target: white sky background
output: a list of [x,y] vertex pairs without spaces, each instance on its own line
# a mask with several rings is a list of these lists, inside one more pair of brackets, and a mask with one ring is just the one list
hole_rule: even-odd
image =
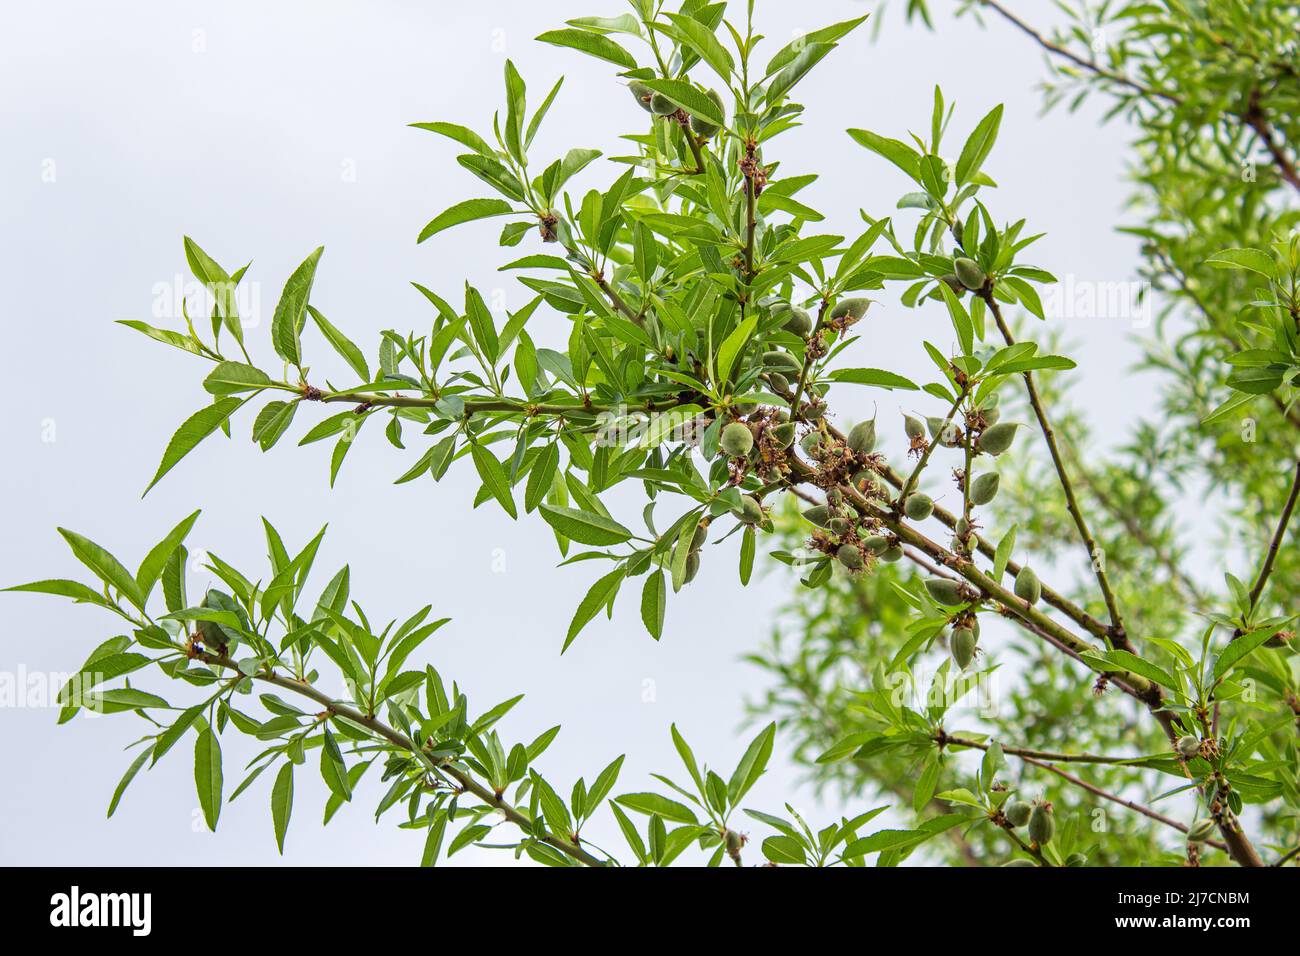
[[[495,268],[537,245],[498,249],[499,220],[460,227],[417,247],[416,234],[436,212],[488,189],[455,164],[456,144],[405,125],[437,118],[487,131],[502,98],[502,61],[511,56],[528,82],[532,107],[561,73],[569,77],[534,146],[537,170],[572,145],[626,153],[616,135],[641,129],[645,119],[605,63],[531,40],[569,17],[622,12],[618,0],[450,3],[149,2],[125,5],[76,2],[14,5],[0,37],[0,103],[7,135],[0,156],[0,272],[5,280],[3,372],[10,403],[0,422],[4,585],[46,577],[85,577],[54,528],[80,530],[131,565],[189,510],[205,509],[190,542],[249,570],[266,567],[259,516],[273,520],[293,549],[329,522],[315,586],[350,560],[354,592],[373,619],[402,618],[426,602],[453,620],[420,653],[469,691],[476,712],[522,691],[528,695],[501,727],[507,738],[527,740],[557,722],[565,728],[540,765],[560,791],[627,752],[618,792],[652,788],[651,770],[683,778],[667,730],[675,720],[702,759],[728,776],[751,731],[737,734],[744,694],[761,691],[764,676],[737,659],[764,640],[790,587],[775,574],[739,588],[735,540],[705,554],[700,578],[670,602],[665,640],[651,642],[638,619],[639,579],[622,594],[613,623],[598,618],[563,658],[557,653],[574,608],[596,575],[594,564],[560,569],[551,532],[535,515],[512,523],[495,504],[469,511],[478,480],[465,462],[442,481],[390,485],[420,452],[418,432],[401,455],[371,426],[328,489],[328,442],[298,450],[290,437],[265,456],[247,440],[251,417],[240,418],[232,445],[212,439],[140,500],[171,431],[207,400],[199,384],[206,365],[112,323],[152,317],[158,285],[189,280],[180,240],[187,233],[230,270],[252,258],[247,282],[260,283],[262,326],[250,332],[257,357],[273,362],[266,329],[284,278],[315,245],[326,246],[312,301],[372,356],[382,328],[427,330],[434,312],[408,282],[417,280],[458,303],[465,278],[517,308],[529,294]],[[940,17],[938,34],[903,28],[896,3],[876,44],[860,29],[802,83],[797,99],[811,105],[803,126],[767,149],[786,174],[817,170],[823,177],[799,198],[829,214],[817,232],[859,233],[858,207],[887,214],[906,185],[900,172],[854,144],[842,130],[859,125],[895,137],[927,127],[934,83],[959,105],[948,153],[995,102],[1007,103],[1000,140],[985,169],[1004,185],[988,197],[996,216],[1047,233],[1032,259],[1062,277],[1121,282],[1134,277],[1135,243],[1110,231],[1123,213],[1126,130],[1096,127],[1096,110],[1039,117],[1040,54],[1009,29]],[[188,741],[134,782],[113,821],[103,812],[143,724],[129,716],[56,726],[54,709],[0,708],[0,745],[7,770],[0,798],[0,863],[165,864],[275,863],[268,806],[269,775],[224,811],[217,836],[201,826]],[[356,801],[320,830],[325,791],[311,760],[296,777],[298,795],[284,859],[291,864],[415,864],[423,836],[396,828],[400,807],[375,826],[372,810],[382,791],[373,767]],[[116,629],[108,614],[47,597],[4,594],[0,674],[68,672]],[[1069,328],[1098,422],[1119,426],[1145,407],[1150,391],[1125,372],[1136,353],[1126,322],[1077,320]],[[881,295],[851,362],[928,375],[922,335],[947,346],[951,329],[941,311],[910,312]],[[873,5],[842,0],[782,3],[759,3],[767,57],[796,33],[851,17]],[[775,761],[748,804],[775,811],[788,798],[819,822],[866,807],[818,805],[786,761],[780,736]],[[867,415],[878,401],[888,449],[900,449],[896,397],[842,386],[835,403],[845,421]],[[254,746],[227,734],[225,778],[229,794]],[[567,323],[543,307],[529,329],[554,345]],[[578,195],[621,171],[598,161],[571,187]],[[309,331],[310,364],[337,373],[334,355]],[[453,862],[507,862],[509,856],[470,848]],[[184,701],[187,690],[147,676],[141,686]],[[609,816],[590,835],[618,848]],[[295,436],[323,415],[307,406],[295,422]]]

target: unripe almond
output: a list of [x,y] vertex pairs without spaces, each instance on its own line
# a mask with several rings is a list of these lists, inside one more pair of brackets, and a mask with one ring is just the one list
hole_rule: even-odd
[[697,575],[700,565],[700,558],[698,552],[693,552],[688,555],[685,567],[684,583],[689,584]]
[[970,499],[975,505],[986,505],[996,497],[1000,484],[1000,475],[996,472],[988,472],[978,476],[971,484]]
[[811,457],[815,456],[817,451],[822,443],[823,437],[820,431],[811,431],[804,436],[800,442],[800,446],[803,451]]
[[1215,821],[1208,817],[1196,823],[1189,831],[1187,835],[1187,841],[1190,843],[1202,843],[1206,842],[1212,838],[1216,829]]
[[888,563],[895,563],[902,559],[905,554],[901,545],[895,544],[884,551],[880,556],[881,560]]
[[788,308],[782,328],[787,331],[799,336],[806,336],[812,331],[813,325],[812,318],[806,310],[795,308]]
[[629,84],[629,89],[635,96],[639,105],[647,112],[651,112],[651,100],[655,94],[650,88],[640,81],[633,80]]
[[813,524],[822,527],[826,526],[830,518],[830,513],[828,508],[823,505],[815,505],[803,511],[803,517]]
[[[690,118],[690,124],[693,131],[703,137],[710,137],[718,131],[719,127],[692,114]],[[719,113],[725,115],[725,107],[721,96],[715,89],[711,89],[706,92],[708,97],[718,108]]]
[[1200,742],[1198,738],[1192,735],[1186,735],[1179,738],[1176,743],[1176,750],[1185,758],[1191,758],[1197,756],[1200,750]]
[[1023,801],[1013,799],[1007,803],[1003,810],[1003,814],[1012,827],[1019,828],[1025,826],[1029,821],[1032,811],[1031,805]]
[[876,444],[876,428],[874,419],[858,423],[852,428],[847,437],[848,446],[856,454],[863,455],[870,454]]
[[993,456],[1000,455],[1009,449],[1014,441],[1017,427],[1016,423],[1004,423],[1000,422],[989,427],[983,431],[978,440],[977,445],[979,450]]
[[955,274],[950,273],[941,276],[941,281],[946,285],[959,297],[964,296],[968,291]]
[[958,627],[953,630],[950,639],[950,648],[954,660],[962,670],[966,669],[972,661],[975,655],[976,641],[972,630],[964,627]]
[[782,448],[789,448],[793,443],[796,435],[795,424],[787,421],[774,427],[773,432],[773,436],[777,444]]
[[747,495],[741,498],[741,509],[740,518],[745,524],[755,525],[761,523],[764,517],[763,509],[759,501],[751,496]]
[[868,469],[861,469],[852,476],[851,484],[856,490],[865,495],[870,494],[877,490],[879,483],[874,473]]
[[986,280],[985,274],[976,261],[965,257],[959,257],[954,260],[954,273],[963,286],[973,291],[977,291],[982,288]]
[[1039,803],[1034,805],[1028,821],[1028,833],[1032,841],[1040,846],[1050,843],[1054,835],[1055,825],[1052,807],[1047,803]]
[[775,390],[779,392],[788,392],[790,389],[790,383],[786,376],[778,372],[773,371],[767,374],[768,381]]
[[865,315],[871,304],[871,300],[864,298],[852,298],[839,301],[834,307],[830,314],[831,319],[849,319],[855,322]]
[[873,535],[863,539],[862,543],[863,547],[870,553],[877,556],[882,555],[890,546],[887,538],[880,535]]
[[836,557],[843,566],[851,571],[861,570],[865,564],[863,553],[857,546],[847,544],[839,547],[836,553]]
[[915,521],[921,521],[930,517],[934,509],[933,501],[927,494],[917,492],[909,495],[904,504],[904,510],[908,518]]
[[694,552],[700,550],[707,541],[708,535],[708,524],[702,520],[697,526],[693,534],[690,551]]
[[732,457],[742,457],[748,454],[753,446],[753,435],[748,426],[740,422],[731,422],[723,428],[720,438],[720,446],[725,453]]
[[909,439],[915,439],[923,437],[926,431],[925,424],[916,416],[905,414],[905,433]]
[[650,110],[657,115],[669,115],[676,112],[678,108],[676,104],[665,95],[658,93],[653,93],[650,103]]
[[952,579],[935,577],[924,580],[925,586],[930,595],[939,603],[951,606],[962,604],[963,600],[960,584]]
[[851,523],[848,519],[840,517],[830,519],[828,523],[828,530],[837,535],[845,535],[852,527]]
[[1026,566],[1021,568],[1015,579],[1014,590],[1015,595],[1030,604],[1035,604],[1041,596],[1041,584],[1035,572],[1030,567]]
[[801,368],[799,361],[790,353],[778,350],[770,350],[762,354],[762,361],[764,365],[778,369],[785,368],[798,372]]

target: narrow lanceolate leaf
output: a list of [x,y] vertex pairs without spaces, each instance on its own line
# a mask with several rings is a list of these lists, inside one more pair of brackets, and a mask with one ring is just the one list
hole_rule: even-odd
[[559,458],[558,442],[553,442],[542,449],[529,472],[525,490],[525,510],[530,513],[538,507],[551,487],[558,466]]
[[409,124],[413,127],[436,133],[452,139],[466,146],[475,152],[482,156],[490,158],[494,157],[494,152],[483,139],[471,130],[463,126],[445,122],[424,122]]
[[138,754],[122,777],[114,791],[107,810],[107,817],[111,818],[119,805],[126,789],[150,756],[151,750],[147,748]]
[[1271,279],[1277,272],[1277,265],[1271,256],[1260,250],[1249,248],[1228,248],[1220,251],[1207,259],[1205,264],[1218,269],[1234,269],[1251,271]]
[[370,376],[368,365],[361,350],[341,332],[321,313],[309,304],[307,310],[322,333],[336,351],[363,382],[370,382]]
[[200,511],[196,510],[177,525],[152,549],[142,562],[136,574],[135,580],[142,599],[147,601],[148,597],[164,569],[168,560],[177,547],[183,542],[199,516]]
[[742,586],[747,586],[752,575],[756,551],[756,533],[754,527],[748,527],[743,534],[739,568],[739,575]]
[[174,723],[159,735],[152,749],[152,755],[151,766],[155,765],[201,715],[205,705],[199,704],[183,712]]
[[472,458],[480,477],[490,492],[512,519],[517,517],[517,511],[512,495],[509,479],[504,468],[492,453],[478,443],[472,443],[471,448]]
[[956,183],[960,186],[968,182],[973,175],[979,171],[982,164],[989,154],[996,140],[1004,107],[1000,103],[983,118],[966,142],[959,157],[955,170]]
[[277,775],[271,794],[271,808],[276,841],[280,853],[283,854],[284,842],[291,815],[293,800],[293,763],[286,761]]
[[224,398],[196,412],[179,427],[169,442],[156,473],[145,490],[145,495],[169,471],[205,438],[223,425],[245,400],[236,398]]
[[274,313],[272,323],[272,340],[277,354],[295,366],[301,366],[300,336],[305,320],[306,310],[318,263],[324,248],[319,246],[297,267],[286,282]]
[[567,633],[562,650],[566,649],[598,612],[612,600],[621,584],[625,571],[621,568],[604,576],[593,585],[578,607]]
[[606,36],[577,29],[563,29],[546,32],[535,38],[539,41],[559,46],[572,48],[615,64],[629,70],[637,68],[637,62],[631,54],[617,43]]
[[728,784],[728,796],[732,806],[737,805],[766,769],[773,747],[776,727],[775,723],[770,723],[752,741],[735,770]]
[[480,219],[511,214],[514,210],[510,203],[500,199],[470,199],[457,204],[437,216],[426,225],[419,235],[418,242],[422,242],[439,232],[456,225]]
[[642,592],[641,611],[642,619],[649,633],[656,641],[662,636],[666,605],[666,578],[661,568],[647,576]]
[[430,867],[436,865],[444,836],[447,822],[446,814],[439,812],[436,816],[428,831],[421,860],[421,867]]
[[690,83],[678,80],[657,79],[643,81],[647,87],[663,95],[690,114],[718,127],[725,125],[725,119],[721,110],[708,96]]
[[631,538],[633,534],[619,523],[600,514],[542,503],[539,507],[539,512],[549,525],[565,537],[582,544],[601,546],[618,544]]
[[320,772],[331,792],[346,801],[350,801],[352,793],[346,765],[338,744],[330,730],[326,727],[321,749]]
[[222,362],[204,379],[204,388],[211,394],[220,396],[263,389],[271,384],[270,378],[259,369],[247,364],[236,362]]
[[217,313],[224,325],[239,343],[243,341],[243,331],[236,304],[236,283],[227,272],[188,237],[184,237],[183,243],[187,261],[193,274],[208,290],[215,302]]
[[117,590],[138,608],[143,608],[143,595],[135,579],[113,555],[86,537],[66,529],[58,528],[59,532],[68,543],[75,556],[104,582]]
[[1272,637],[1273,629],[1265,629],[1260,631],[1244,635],[1235,639],[1218,655],[1214,665],[1214,679],[1216,683],[1226,676],[1233,666]]
[[856,384],[880,387],[887,389],[918,390],[919,386],[910,380],[898,374],[885,370],[870,368],[845,368],[834,370],[829,376],[832,381],[837,383]]
[[268,402],[259,412],[254,422],[252,438],[264,452],[273,447],[290,425],[296,412],[298,401],[289,402],[279,401]]
[[198,737],[195,747],[195,781],[200,805],[209,829],[215,832],[220,812],[223,793],[223,777],[221,752],[218,738],[210,727],[204,729]]

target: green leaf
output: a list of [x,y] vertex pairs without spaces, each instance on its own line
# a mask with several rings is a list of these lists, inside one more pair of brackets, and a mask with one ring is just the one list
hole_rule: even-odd
[[1227,248],[1206,259],[1206,264],[1214,268],[1252,271],[1272,280],[1275,276],[1277,269],[1274,259],[1265,252],[1250,248]]
[[222,426],[243,403],[245,399],[225,398],[196,412],[181,425],[169,441],[157,471],[145,490],[145,494],[168,472],[199,444],[202,440]]
[[1272,637],[1273,629],[1269,628],[1243,635],[1232,640],[1216,658],[1214,666],[1214,680],[1216,684],[1224,678],[1233,667],[1237,663]]
[[919,390],[918,386],[907,378],[885,370],[870,368],[843,368],[832,371],[829,376],[832,382],[876,386],[888,389]]
[[848,129],[848,133],[855,141],[886,159],[902,170],[914,181],[919,182],[920,154],[900,141],[884,137],[870,131],[861,129]]
[[646,86],[654,91],[663,95],[690,114],[697,117],[714,126],[725,126],[725,117],[714,102],[706,95],[690,83],[678,80],[653,79],[643,81]]
[[731,380],[738,359],[749,342],[757,326],[759,315],[755,313],[750,315],[728,335],[719,348],[717,362],[717,386],[724,389]]
[[540,451],[529,472],[525,490],[525,511],[530,513],[537,508],[551,487],[558,467],[559,457],[558,442],[551,442]]
[[461,202],[444,211],[428,223],[419,235],[418,242],[422,242],[439,232],[451,227],[467,222],[487,218],[512,214],[514,210],[510,203],[503,199],[472,199]]
[[480,477],[489,491],[512,519],[517,518],[517,511],[512,495],[509,479],[504,468],[494,455],[483,446],[476,442],[471,444],[471,455]]
[[719,76],[724,82],[728,82],[735,67],[734,60],[730,53],[722,44],[712,30],[698,20],[688,15],[668,13],[666,15],[680,36]]
[[728,783],[728,796],[732,807],[736,806],[764,772],[772,752],[776,728],[775,721],[763,729],[750,744]]
[[370,381],[369,369],[361,349],[357,346],[327,320],[325,316],[309,304],[307,310],[317,326],[330,344],[364,383]]
[[959,186],[965,184],[978,171],[994,145],[998,132],[1003,112],[1003,105],[999,104],[981,120],[964,145],[955,168],[956,181]]
[[471,130],[463,126],[445,122],[428,122],[426,123],[411,123],[412,127],[440,134],[461,143],[480,155],[489,158],[494,157],[494,152],[483,139]]
[[576,29],[563,29],[546,32],[535,38],[539,41],[558,46],[572,48],[630,70],[637,67],[636,59],[616,42],[605,36]]
[[[345,801],[350,801],[352,792],[346,764],[337,742],[328,727],[325,727],[320,759],[320,772],[331,792]],[[416,675],[422,680],[423,674]]]
[[277,401],[268,402],[259,412],[254,421],[252,438],[264,452],[274,446],[291,424],[296,412],[298,401],[291,402]]
[[111,818],[119,805],[127,787],[150,756],[151,752],[149,748],[145,748],[142,752],[138,754],[122,777],[114,791],[107,810],[107,817]]
[[783,834],[766,837],[761,846],[765,858],[774,863],[784,865],[802,866],[806,864],[807,860],[805,848],[801,841],[792,836]]
[[616,803],[629,809],[648,815],[656,815],[669,822],[693,824],[698,823],[695,815],[687,806],[658,794],[646,792],[621,795],[615,799]]
[[747,527],[743,533],[739,569],[739,575],[742,586],[747,586],[751,577],[756,553],[756,533],[754,527]]
[[577,609],[570,625],[561,652],[567,649],[580,632],[595,616],[599,611],[611,601],[617,592],[626,573],[624,569],[619,568],[596,581],[589,590]]
[[156,765],[161,758],[180,738],[189,727],[198,719],[207,704],[199,704],[183,712],[174,723],[159,735],[152,749],[152,758],[150,766]]
[[139,609],[143,609],[144,595],[136,580],[112,554],[84,536],[60,527],[59,532],[68,543],[75,556],[104,582],[114,588]]
[[177,525],[148,553],[137,571],[135,578],[142,600],[146,601],[175,549],[181,544],[189,533],[201,512],[196,510]]
[[1105,658],[1122,668],[1163,686],[1168,689],[1176,691],[1180,688],[1177,680],[1170,674],[1162,668],[1127,651],[1121,650],[1111,650],[1106,653]]
[[1000,582],[1011,556],[1016,540],[1017,525],[1012,525],[999,542],[996,548],[995,553],[993,576],[994,581]]
[[641,609],[642,620],[651,636],[658,641],[662,636],[666,605],[666,581],[663,569],[658,569],[647,576],[642,592]]
[[204,388],[211,394],[218,396],[230,395],[242,392],[259,390],[272,384],[270,378],[261,370],[247,364],[236,362],[221,362],[204,380]]
[[540,514],[549,525],[565,537],[579,543],[594,546],[616,545],[630,539],[633,534],[622,525],[603,515],[571,508],[556,506],[543,502],[539,507]]
[[215,831],[220,813],[223,791],[222,757],[218,738],[211,728],[207,727],[199,735],[196,741],[194,774],[199,801],[207,824],[211,831]]
[[447,815],[441,812],[436,814],[433,822],[430,826],[427,834],[421,861],[421,867],[430,867],[436,865],[437,860],[445,833],[447,822]]
[[271,794],[271,808],[276,841],[280,854],[283,855],[285,837],[291,814],[293,801],[293,762],[286,761],[277,775]]
[[243,330],[237,309],[235,292],[236,284],[229,274],[188,237],[184,237],[183,243],[187,261],[194,275],[208,290],[213,297],[218,316],[237,342],[243,343]]
[[275,350],[286,361],[296,366],[301,366],[300,336],[305,320],[305,314],[318,263],[323,252],[323,247],[318,247],[298,266],[285,283],[272,320],[272,339]]

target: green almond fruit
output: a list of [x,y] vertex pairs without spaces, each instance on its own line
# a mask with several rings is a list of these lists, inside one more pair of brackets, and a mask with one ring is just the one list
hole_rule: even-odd
[[781,369],[788,369],[795,372],[800,371],[802,367],[798,359],[790,353],[778,350],[770,350],[762,354],[762,361],[765,366]]
[[905,433],[909,439],[915,439],[925,437],[926,429],[925,423],[919,418],[909,414],[904,414],[905,426]]
[[904,503],[904,510],[907,516],[914,521],[921,521],[930,517],[934,510],[934,505],[932,500],[927,494],[917,492],[910,495]]
[[888,550],[890,546],[887,538],[880,535],[872,535],[862,540],[862,545],[866,551],[876,556],[881,556]]
[[748,426],[740,422],[731,422],[722,429],[719,443],[722,450],[731,457],[742,457],[746,455],[752,450],[754,442],[752,432]]
[[764,518],[764,512],[761,504],[756,498],[747,495],[741,498],[740,520],[746,524],[755,525],[760,524]]
[[856,454],[863,455],[870,454],[875,447],[876,439],[876,428],[874,419],[868,421],[860,422],[851,429],[847,437],[847,443],[850,449]]
[[960,584],[952,579],[935,577],[924,580],[925,587],[934,600],[944,605],[955,606],[964,603]]
[[777,393],[790,391],[791,384],[785,375],[779,372],[774,371],[767,373],[769,383]]
[[813,524],[824,528],[830,520],[830,511],[825,505],[815,505],[803,511],[803,517]]
[[966,669],[974,659],[976,646],[976,641],[972,629],[960,627],[953,630],[950,639],[950,649],[954,660],[962,670]]
[[1000,482],[1000,475],[996,472],[988,472],[978,476],[971,484],[970,499],[975,505],[985,505],[992,501],[998,493]]
[[693,534],[690,550],[692,552],[699,551],[707,541],[708,535],[708,524],[702,520],[697,526]]
[[628,87],[635,97],[639,105],[647,112],[652,112],[651,101],[654,96],[654,91],[640,81],[634,80],[630,82]]
[[[691,128],[698,135],[704,137],[710,137],[718,131],[719,127],[693,114],[690,119]],[[725,106],[721,96],[715,89],[709,89],[706,95],[718,108],[719,113],[725,115]]]
[[1000,409],[996,407],[987,407],[979,409],[986,426],[991,426],[995,424],[999,421],[1001,413]]
[[1018,426],[1014,423],[1001,422],[992,425],[984,430],[977,441],[977,446],[980,451],[995,456],[1000,455],[1008,450],[1013,444]]
[[840,517],[830,518],[828,525],[828,530],[837,535],[845,535],[853,525],[848,519]]
[[697,575],[700,565],[700,558],[698,552],[693,552],[688,555],[685,567],[684,583],[689,584]]
[[1033,806],[1028,823],[1028,833],[1032,841],[1040,846],[1050,843],[1054,835],[1055,825],[1051,804],[1040,803]]
[[1003,813],[1009,823],[1015,828],[1024,827],[1029,821],[1032,811],[1031,805],[1024,801],[1012,799],[1003,809]]
[[955,274],[950,273],[941,276],[941,281],[950,288],[951,291],[959,297],[965,295],[968,291]]
[[881,560],[888,563],[896,563],[904,557],[904,552],[901,545],[896,544],[886,549],[880,556]]
[[868,469],[861,469],[852,476],[851,483],[853,488],[865,495],[871,494],[878,490],[879,483],[874,473]]
[[810,456],[815,456],[817,451],[823,443],[823,437],[821,431],[811,431],[804,436],[800,441],[800,446],[803,451]]
[[1192,758],[1198,755],[1200,751],[1200,740],[1196,737],[1192,735],[1186,735],[1179,738],[1176,743],[1176,750],[1185,758]]
[[777,444],[783,449],[787,449],[793,444],[796,434],[795,424],[790,422],[786,422],[777,425],[773,429],[773,436]]
[[650,103],[651,112],[657,115],[669,115],[675,113],[678,108],[677,104],[661,93],[653,93]]
[[805,309],[791,308],[788,313],[782,327],[786,331],[802,337],[806,336],[812,331],[813,321],[809,313]]
[[1190,843],[1203,843],[1208,841],[1213,837],[1216,830],[1216,822],[1211,818],[1206,818],[1197,822],[1189,831],[1187,835],[1187,841]]
[[846,568],[851,571],[861,570],[865,565],[863,553],[857,546],[847,544],[840,546],[836,553],[837,560]]
[[873,301],[865,298],[850,298],[839,301],[833,308],[830,314],[831,319],[850,319],[854,321],[860,320],[866,313]]
[[985,273],[974,260],[964,257],[954,259],[954,272],[960,283],[968,289],[973,291],[977,291],[984,287],[986,279]]
[[1021,568],[1015,579],[1014,594],[1031,605],[1037,603],[1041,596],[1041,584],[1037,575],[1030,567],[1026,566]]

